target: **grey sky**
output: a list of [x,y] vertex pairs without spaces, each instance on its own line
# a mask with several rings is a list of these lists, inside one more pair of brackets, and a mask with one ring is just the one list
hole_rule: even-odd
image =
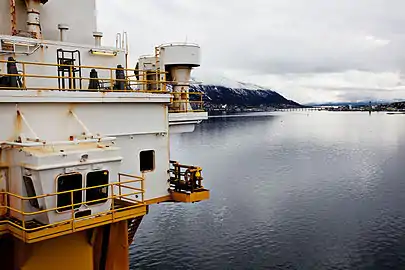
[[131,59],[134,63],[139,55],[152,53],[154,46],[163,43],[177,41],[197,42],[202,48],[202,66],[194,73],[204,81],[213,82],[222,76],[232,79],[254,83],[272,88],[289,98],[302,102],[361,100],[370,98],[379,99],[405,98],[405,88],[402,74],[405,68],[405,15],[405,1],[400,0],[215,0],[98,0],[99,29],[105,33],[105,42],[113,44],[116,31],[126,30],[129,34]]

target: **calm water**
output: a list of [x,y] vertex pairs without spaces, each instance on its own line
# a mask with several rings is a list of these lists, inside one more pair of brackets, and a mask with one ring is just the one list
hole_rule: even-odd
[[131,253],[132,269],[141,269],[405,269],[405,115],[395,115],[359,113],[313,112],[308,113],[291,113],[242,117],[214,118],[200,125],[194,133],[172,136],[172,158],[185,163],[202,165],[206,188],[211,189],[211,200],[195,204],[163,204],[152,207],[140,226]]

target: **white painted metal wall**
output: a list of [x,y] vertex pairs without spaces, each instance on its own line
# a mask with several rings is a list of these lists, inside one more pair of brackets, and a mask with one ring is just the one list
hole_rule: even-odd
[[[90,53],[90,50],[96,48],[93,46],[79,45],[70,43],[66,43],[54,41],[45,41],[41,43],[41,47],[31,55],[24,55],[20,54],[13,57],[18,61],[52,64],[57,64],[57,49],[70,50],[79,50],[81,57],[81,66],[94,66],[108,68],[115,68],[119,65],[125,66],[125,55],[123,51],[116,50],[115,48],[102,48],[105,50],[111,51],[116,51],[117,55],[113,56],[95,55]],[[26,65],[26,74],[57,76],[58,74],[56,66],[48,66]],[[58,79],[40,78],[31,78],[27,77],[27,88],[32,87],[54,87],[58,86]],[[110,70],[102,69],[97,69],[99,77],[107,79],[110,78]],[[89,78],[91,69],[89,68],[82,68],[82,77]],[[7,63],[0,63],[0,73],[7,73]],[[87,89],[90,80],[82,80],[83,88]],[[0,59],[7,60],[12,54],[5,54],[0,55]],[[21,42],[32,42],[32,39],[21,39],[20,37]],[[17,64],[19,70],[22,70],[22,64]],[[2,38],[9,38],[11,37],[0,36],[0,40]],[[113,78],[115,78],[115,72],[113,72]],[[79,63],[78,60],[76,66]]]
[[146,191],[145,195],[145,199],[148,200],[169,195],[168,190],[169,186],[167,181],[169,178],[167,171],[169,168],[169,142],[167,133],[163,134],[156,134],[134,135],[118,136],[116,145],[121,147],[123,149],[121,152],[123,159],[121,166],[121,170],[128,171],[136,175],[141,175],[140,166],[140,161],[139,156],[141,151],[154,150],[155,152],[155,169],[152,171],[144,173],[145,179],[145,186]]
[[[0,141],[15,141],[19,135],[23,134],[28,138],[32,138],[30,127],[41,140],[45,140],[50,145],[56,141],[68,141],[70,136],[80,137],[84,130],[80,123],[68,112],[73,111],[74,113],[93,135],[113,136],[117,138],[113,145],[118,148],[122,160],[117,170],[111,170],[112,181],[117,181],[117,172],[141,176],[139,155],[141,151],[150,150],[155,151],[155,170],[145,173],[145,200],[168,196],[169,142],[168,111],[167,106],[170,101],[170,95],[163,95],[139,93],[109,93],[104,101],[94,98],[94,94],[101,96],[105,93],[79,93],[88,97],[84,99],[79,96],[75,99],[73,93],[50,91],[52,97],[59,97],[59,102],[55,102],[50,96],[43,97],[42,101],[37,101],[38,96],[32,96],[25,99],[15,96],[16,93],[33,92],[36,91],[20,91],[2,91],[0,105],[0,122],[3,126],[0,130]],[[0,153],[0,163],[10,167],[9,183],[13,183],[11,191],[25,196],[22,179],[22,167],[27,166],[38,166],[22,152],[4,149]],[[39,191],[45,193],[56,192],[55,173],[43,173],[39,175],[41,183]],[[63,219],[63,215],[59,214],[53,218],[49,218],[49,222]],[[17,110],[25,117],[26,123],[17,117]],[[48,201],[47,208],[54,207],[54,202]],[[13,206],[20,207],[16,199]],[[120,94],[121,99],[113,97]],[[3,98],[9,94],[10,99]],[[29,209],[28,202],[25,209]],[[83,154],[89,151],[84,149]],[[70,97],[65,96],[70,93]],[[48,159],[51,164],[52,159]]]
[[[57,141],[69,140],[69,136],[79,136],[84,130],[69,113],[70,109],[74,112],[93,134],[111,135],[130,134],[139,134],[160,133],[168,131],[167,123],[166,108],[164,104],[126,103],[90,103],[92,99],[88,97],[89,103],[83,103],[78,104],[70,103],[22,103],[18,104],[14,103],[0,104],[0,122],[3,126],[0,130],[0,141],[10,140],[15,140],[17,109],[19,109],[40,139],[50,142]],[[30,138],[30,129],[23,123],[20,131]]]
[[[10,0],[0,0],[0,34],[9,35],[11,35],[11,21],[10,4]],[[17,29],[26,30],[27,25],[26,27],[27,15],[25,1],[18,1],[16,0],[16,13],[17,25]]]
[[[45,40],[58,40],[59,38],[58,24],[62,23],[70,25],[70,28],[67,41],[85,44],[94,44],[92,34],[96,29],[96,15],[95,17],[96,0],[51,0],[41,7],[41,25],[43,36]],[[9,35],[11,34],[11,21],[9,0],[0,0],[0,34]],[[26,30],[26,11],[24,1],[16,0],[17,29]]]
[[[95,144],[87,144],[87,146],[72,145],[68,146],[54,146],[56,151],[52,151],[52,147],[27,147],[20,149],[10,149],[5,152],[11,159],[15,161],[10,168],[10,177],[8,185],[11,192],[15,194],[20,194],[24,196],[29,196],[22,180],[24,176],[29,176],[32,180],[36,195],[51,194],[57,192],[57,181],[59,176],[69,173],[80,173],[83,177],[82,187],[86,188],[86,174],[98,170],[108,170],[110,174],[110,182],[117,182],[117,178],[121,158],[119,154],[119,148],[115,147],[103,148],[99,147]],[[34,219],[45,224],[50,224],[65,220],[72,218],[71,212],[69,211],[51,211],[40,214],[28,216],[24,217],[25,221]],[[10,196],[10,205],[15,209],[23,209],[24,212],[36,212],[39,210],[31,206],[29,201],[24,201],[24,208],[20,199]],[[81,210],[91,209],[92,214],[109,211],[111,204],[111,199],[105,202],[87,206],[83,203]],[[51,196],[38,199],[38,204],[41,209],[55,209],[57,206],[57,200],[56,196]],[[88,155],[89,159],[85,162],[80,162],[80,157],[84,154]],[[14,211],[10,211],[13,216],[22,219],[21,215]],[[82,199],[86,198],[85,190],[82,193]],[[111,197],[111,192],[109,189],[108,193]]]
[[200,65],[200,48],[198,45],[188,44],[169,44],[167,45],[161,45],[160,47],[161,61],[162,69],[167,65],[187,65],[192,67],[196,67]]

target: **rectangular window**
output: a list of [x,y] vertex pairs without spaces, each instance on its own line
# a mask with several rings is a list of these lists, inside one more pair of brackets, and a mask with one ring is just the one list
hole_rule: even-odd
[[[72,193],[65,191],[70,191],[82,188],[82,175],[79,173],[74,173],[70,174],[62,175],[57,178],[57,192],[65,192],[67,193],[59,194],[57,196],[57,207],[64,207],[56,211],[60,212],[66,211],[72,209],[71,205],[72,203]],[[73,207],[75,209],[79,208],[82,201],[82,190],[73,192],[73,204],[78,204]]]
[[[27,194],[27,197],[35,197],[37,196],[34,187],[32,178],[29,176],[23,176],[23,179],[25,186]],[[30,199],[29,202],[31,206],[37,208],[37,209],[41,208],[39,206],[38,199],[36,198],[34,199]]]
[[155,167],[155,151],[153,150],[149,150],[145,151],[141,151],[140,154],[140,171],[143,172],[149,171],[153,171]]
[[[105,187],[100,187],[89,189],[86,190],[86,203],[87,205],[91,205],[105,203],[107,200],[108,196],[109,186],[103,186]],[[99,186],[103,185],[107,185],[109,182],[109,172],[106,170],[102,170],[104,171],[99,171],[89,172],[86,177],[86,188]]]

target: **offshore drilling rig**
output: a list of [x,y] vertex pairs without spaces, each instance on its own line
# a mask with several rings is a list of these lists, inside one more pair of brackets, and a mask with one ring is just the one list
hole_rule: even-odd
[[128,38],[126,32],[117,34],[115,47],[102,46],[103,33],[98,32],[95,14],[96,0],[0,0],[0,125],[0,235],[0,269],[129,269],[128,248],[149,205],[161,202],[196,202],[209,199],[209,191],[203,187],[200,167],[183,165],[170,159],[170,134],[194,131],[194,126],[207,118],[207,113],[203,110],[201,93],[189,92],[191,69],[200,65],[200,47],[195,44],[174,43],[157,46],[151,55],[140,57],[136,68],[128,68]]

